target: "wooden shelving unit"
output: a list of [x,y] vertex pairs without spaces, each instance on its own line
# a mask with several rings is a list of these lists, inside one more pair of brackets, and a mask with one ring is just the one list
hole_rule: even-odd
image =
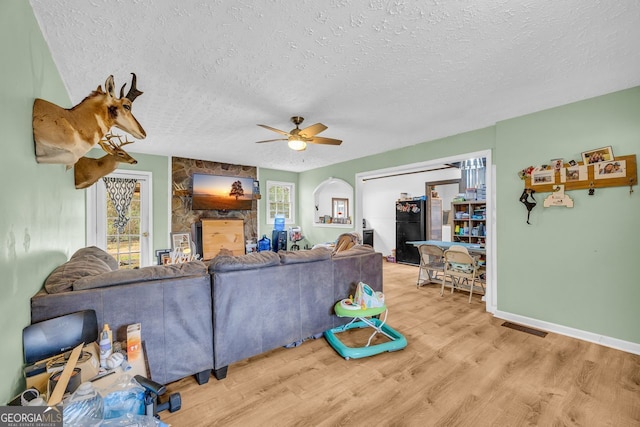
[[453,225],[452,226],[452,241],[456,242],[473,243],[477,243],[484,242],[486,238],[486,200],[469,200],[471,201],[452,202]]

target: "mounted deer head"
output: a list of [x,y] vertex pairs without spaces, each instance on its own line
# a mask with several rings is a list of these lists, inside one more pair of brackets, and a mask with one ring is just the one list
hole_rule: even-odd
[[113,76],[109,76],[105,83],[103,92],[100,86],[80,103],[70,109],[65,109],[42,99],[35,99],[33,109],[33,126],[36,156],[37,163],[51,163],[66,164],[68,168],[72,166],[104,137],[114,126],[130,134],[135,138],[142,139],[146,138],[146,133],[131,112],[132,103],[142,92],[136,89],[136,75],[132,73],[132,83],[127,95],[123,96],[124,89],[126,84],[121,87],[119,99],[114,92],[115,88]]
[[[100,145],[107,154],[107,155],[97,159],[85,157],[80,158],[75,164],[74,169],[75,189],[83,189],[89,187],[103,177],[114,171],[117,167],[119,163],[137,164],[137,161],[120,147],[131,143],[134,141],[128,141],[125,136],[125,142],[122,142],[121,136],[111,134],[107,134],[103,140],[99,141]],[[112,139],[117,139],[119,143],[114,143]]]

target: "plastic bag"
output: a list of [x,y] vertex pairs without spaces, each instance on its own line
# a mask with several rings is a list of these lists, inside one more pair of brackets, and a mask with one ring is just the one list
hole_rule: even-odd
[[121,417],[128,414],[133,415],[145,415],[145,389],[141,386],[127,374],[122,374],[117,382],[106,388],[100,390],[103,397],[104,405],[104,419],[106,420]]
[[357,286],[355,295],[353,300],[355,304],[359,306],[363,309],[370,308],[375,308],[384,306],[384,295],[380,292],[374,292],[372,288],[368,285],[360,281]]
[[63,408],[63,418],[65,426],[95,426],[103,419],[104,405],[103,399],[90,382],[86,382],[81,384],[78,388],[68,399],[64,401]]
[[157,419],[152,416],[142,415],[124,414],[126,415],[116,418],[102,421],[98,427],[163,427],[168,427],[168,425]]

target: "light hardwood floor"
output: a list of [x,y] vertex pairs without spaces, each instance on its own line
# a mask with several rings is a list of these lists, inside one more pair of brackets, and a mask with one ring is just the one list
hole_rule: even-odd
[[312,340],[292,349],[282,348],[230,365],[227,379],[218,382],[213,376],[207,384],[200,386],[190,377],[168,385],[168,393],[181,392],[183,409],[174,413],[161,412],[162,420],[175,426],[557,426],[640,426],[640,356],[551,333],[543,338],[500,326],[504,322],[486,313],[479,295],[467,304],[468,293],[457,292],[440,297],[437,285],[416,288],[417,267],[384,262],[384,290],[389,313],[388,324],[406,336],[408,345],[404,350],[348,361],[339,356],[324,339]]

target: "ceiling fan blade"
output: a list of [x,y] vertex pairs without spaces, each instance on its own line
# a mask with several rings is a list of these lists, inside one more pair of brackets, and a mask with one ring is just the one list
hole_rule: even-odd
[[316,144],[335,145],[339,145],[343,142],[340,140],[331,138],[319,137],[315,137],[305,141],[307,142]]
[[288,141],[288,139],[272,139],[270,140],[256,141],[256,143],[264,143],[278,141]]
[[299,135],[303,137],[309,138],[314,136],[319,133],[327,129],[327,126],[324,125],[320,123],[316,123],[316,124],[310,126],[301,130],[300,129]]
[[289,136],[291,135],[287,132],[262,124],[258,124],[258,126],[260,126],[269,130],[279,133],[283,135]]

